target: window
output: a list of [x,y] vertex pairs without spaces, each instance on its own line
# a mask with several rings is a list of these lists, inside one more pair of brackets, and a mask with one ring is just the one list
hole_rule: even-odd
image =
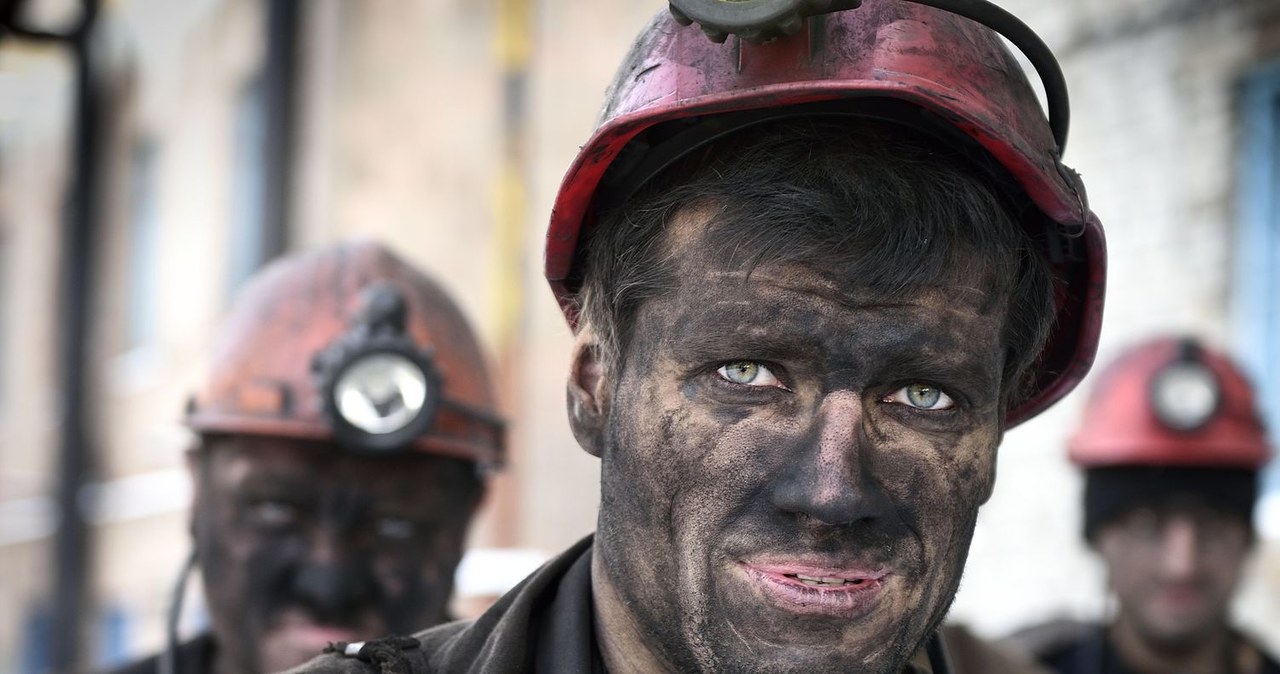
[[37,604],[28,607],[23,619],[23,627],[21,663],[18,670],[24,674],[41,674],[49,671],[52,661],[50,653],[50,646],[53,636],[52,614],[47,605]]
[[123,666],[130,658],[131,654],[128,648],[133,625],[133,621],[125,608],[116,602],[112,602],[100,612],[96,664],[99,671]]
[[[1280,424],[1280,60],[1259,68],[1245,78],[1241,91],[1241,158],[1237,267],[1235,282],[1237,351],[1258,390],[1260,411],[1264,414],[1274,443]],[[1264,476],[1262,501],[1259,512],[1259,525],[1264,536],[1280,539],[1280,461],[1273,461]]]
[[263,77],[252,78],[240,94],[235,113],[234,144],[232,179],[231,225],[228,242],[228,296],[233,296],[240,285],[258,269],[271,255],[266,249],[266,179],[265,150],[267,139],[266,101]]
[[0,418],[4,417],[5,394],[8,383],[7,379],[10,373],[9,348],[11,341],[10,331],[14,329],[12,322],[12,305],[10,275],[14,266],[10,260],[11,248],[6,239],[8,234],[5,221],[0,218]]

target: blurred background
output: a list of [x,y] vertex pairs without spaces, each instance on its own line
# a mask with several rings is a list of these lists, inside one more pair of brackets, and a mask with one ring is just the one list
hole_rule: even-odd
[[[598,463],[579,449],[568,432],[562,394],[571,338],[541,277],[542,236],[559,178],[591,130],[608,80],[636,32],[664,3],[604,0],[0,0],[0,22],[18,27],[0,33],[0,672],[83,671],[159,649],[172,580],[188,550],[188,486],[180,458],[188,440],[177,421],[221,318],[243,280],[275,255],[349,237],[378,237],[435,276],[458,299],[485,342],[511,425],[510,469],[497,480],[472,539],[479,559],[512,569],[563,548],[594,528]],[[1280,422],[1280,0],[998,0],[1039,32],[1060,58],[1070,85],[1074,114],[1067,163],[1083,172],[1093,205],[1108,231],[1111,273],[1100,363],[1136,340],[1169,330],[1195,333],[1241,358],[1260,387],[1273,430]],[[1107,610],[1104,578],[1080,541],[1080,480],[1065,458],[1064,441],[1080,415],[1083,389],[1006,437],[995,496],[983,512],[954,617],[991,636],[1053,616],[1095,618]],[[1263,537],[1237,605],[1241,625],[1280,651],[1280,471],[1272,470],[1259,513]],[[484,594],[493,573],[472,569],[478,583],[461,582],[462,592]],[[200,599],[194,595],[183,629],[201,625]]]

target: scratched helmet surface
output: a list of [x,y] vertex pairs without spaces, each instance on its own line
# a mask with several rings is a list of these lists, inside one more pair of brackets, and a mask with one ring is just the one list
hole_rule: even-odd
[[975,21],[948,12],[901,0],[865,0],[859,8],[811,17],[795,33],[757,45],[732,35],[719,44],[708,39],[697,24],[682,25],[666,11],[657,15],[638,38],[610,87],[598,128],[581,149],[562,182],[550,221],[544,271],[568,323],[576,329],[577,245],[604,205],[617,204],[682,156],[729,132],[771,119],[813,115],[866,116],[913,127],[952,144],[993,167],[1027,205],[1021,222],[1052,264],[1057,318],[1048,340],[1033,368],[1031,390],[1007,412],[1009,427],[1035,416],[1072,390],[1088,372],[1095,355],[1101,323],[1105,283],[1105,241],[1100,221],[1090,210],[1080,176],[1060,162],[1061,148],[1022,68],[994,31]]
[[197,433],[240,434],[324,441],[335,440],[333,421],[325,410],[323,377],[318,376],[318,362],[348,335],[368,288],[392,288],[404,302],[404,336],[431,361],[441,397],[454,405],[441,408],[430,427],[403,448],[489,464],[500,463],[502,449],[501,422],[495,422],[495,398],[479,344],[460,310],[438,284],[380,245],[368,241],[340,244],[284,258],[270,264],[249,282],[237,298],[213,351],[207,377],[190,401],[184,423]]

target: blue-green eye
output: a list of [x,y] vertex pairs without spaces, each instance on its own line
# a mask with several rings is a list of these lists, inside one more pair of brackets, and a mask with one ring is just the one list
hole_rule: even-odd
[[777,377],[765,365],[752,361],[739,361],[723,365],[717,370],[717,374],[725,380],[739,385],[763,387],[782,387]]
[[951,409],[954,405],[954,400],[940,389],[931,385],[918,383],[906,386],[885,397],[882,401],[893,403],[904,404],[917,409],[936,411]]

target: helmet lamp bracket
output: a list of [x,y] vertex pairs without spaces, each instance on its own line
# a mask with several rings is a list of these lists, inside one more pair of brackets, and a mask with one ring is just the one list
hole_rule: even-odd
[[[698,24],[710,40],[721,44],[731,33],[751,43],[760,44],[800,32],[806,18],[823,14],[856,9],[861,6],[863,0],[670,0],[669,8],[673,18],[682,25]],[[1044,86],[1050,126],[1061,157],[1065,150],[1069,127],[1070,108],[1065,78],[1057,61],[1048,47],[1038,35],[1016,16],[986,0],[907,0],[962,16],[987,26],[1007,39],[1024,54],[1037,72]]]
[[1158,421],[1168,429],[1184,433],[1196,431],[1210,422],[1217,413],[1222,403],[1222,385],[1217,376],[1206,364],[1201,346],[1193,340],[1185,340],[1180,344],[1177,356],[1152,376],[1148,392],[1151,408]]
[[431,427],[441,405],[441,380],[430,349],[420,349],[406,332],[406,304],[403,294],[390,283],[380,283],[367,288],[361,293],[359,309],[349,330],[312,359],[311,369],[321,393],[323,413],[339,443],[353,450],[375,453],[389,453],[404,449]]
[[672,15],[682,26],[697,22],[709,39],[717,43],[725,42],[729,34],[735,34],[750,42],[758,44],[796,33],[802,28],[805,17],[857,8],[863,0],[670,0],[670,10]]

